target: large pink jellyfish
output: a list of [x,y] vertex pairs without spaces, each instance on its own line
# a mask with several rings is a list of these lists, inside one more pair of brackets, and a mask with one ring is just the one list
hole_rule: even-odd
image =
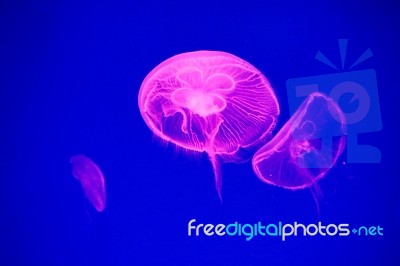
[[302,104],[292,117],[277,134],[274,138],[257,151],[252,160],[253,168],[257,176],[263,181],[267,183],[289,189],[301,189],[314,184],[326,174],[336,162],[343,150],[345,145],[345,136],[346,132],[344,115],[339,107],[333,100],[321,93],[316,92],[310,95]]
[[189,150],[204,152],[208,154],[213,166],[217,191],[220,197],[222,184],[221,175],[218,158],[233,161],[238,160],[241,149],[250,147],[270,134],[274,127],[279,113],[279,108],[275,94],[268,81],[261,72],[247,62],[231,54],[217,51],[197,51],[180,54],[172,57],[161,63],[147,75],[141,86],[138,98],[139,107],[143,118],[150,129],[160,138]]
[[104,177],[99,167],[89,158],[84,155],[77,155],[71,157],[70,161],[72,165],[73,169],[72,173],[75,178],[80,181],[82,187],[85,193],[85,194],[98,212],[102,212],[105,208],[106,204],[106,200],[105,183]]

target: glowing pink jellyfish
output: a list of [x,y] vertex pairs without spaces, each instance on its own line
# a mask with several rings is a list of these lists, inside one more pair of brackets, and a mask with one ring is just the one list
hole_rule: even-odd
[[70,161],[72,165],[73,169],[72,173],[75,178],[80,181],[82,187],[87,197],[92,204],[98,212],[102,212],[105,208],[106,204],[105,179],[102,173],[98,166],[89,158],[84,155],[77,155],[71,157]]
[[238,161],[241,149],[248,148],[268,136],[274,128],[279,112],[279,108],[275,94],[268,81],[256,68],[247,62],[231,54],[217,51],[198,51],[180,54],[172,57],[161,63],[146,76],[139,91],[138,102],[142,117],[153,133],[162,139],[183,148],[208,154],[213,166],[217,191],[221,199],[222,178],[217,156],[227,161]]
[[344,149],[346,132],[344,115],[338,105],[331,99],[321,93],[313,93],[306,99],[292,117],[283,127],[272,140],[257,151],[252,160],[253,168],[257,176],[263,181],[267,183],[289,189],[301,189],[314,184],[328,172]]

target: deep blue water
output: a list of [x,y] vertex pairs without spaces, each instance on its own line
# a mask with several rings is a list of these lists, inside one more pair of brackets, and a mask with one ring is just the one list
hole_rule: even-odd
[[[366,3],[347,1],[292,4],[288,1],[257,1],[225,2],[216,0],[208,2],[130,1],[117,3],[72,1],[50,3],[14,1],[2,1],[0,7],[0,45],[2,113],[6,115],[2,123],[3,147],[0,199],[3,207],[0,216],[1,265],[396,265],[400,263],[395,240],[399,234],[400,210],[398,191],[399,180],[396,171],[398,138],[394,126],[399,121],[397,112],[399,25],[400,5],[393,1],[370,1]],[[250,62],[265,74],[276,91],[281,108],[277,131],[289,119],[289,108],[285,84],[288,79],[338,72],[313,59],[319,49],[336,64],[340,62],[337,38],[349,39],[347,57],[350,63],[369,47],[375,55],[355,69],[376,69],[383,130],[360,135],[360,142],[377,146],[382,152],[381,164],[338,164],[319,185],[322,192],[319,217],[310,190],[291,192],[264,184],[253,174],[250,163],[223,165],[223,204],[219,202],[214,186],[212,169],[206,154],[186,153],[156,139],[141,118],[137,104],[137,96],[142,80],[160,62],[178,53],[199,50],[219,50],[232,53]],[[248,242],[242,237],[187,237],[187,223],[194,218],[203,223],[252,223],[301,222],[348,223],[355,226],[381,225],[384,229],[384,236],[368,237],[296,237],[283,242],[277,237],[257,237]],[[105,212],[97,214],[84,197],[78,182],[71,175],[70,156],[84,153],[98,163],[105,175],[107,186],[107,206]],[[344,154],[338,162],[346,160]]]

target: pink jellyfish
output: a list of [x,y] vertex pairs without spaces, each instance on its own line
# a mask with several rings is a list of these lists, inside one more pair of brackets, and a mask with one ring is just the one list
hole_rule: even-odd
[[72,165],[73,169],[72,173],[75,178],[80,181],[82,187],[87,197],[92,204],[98,212],[102,212],[105,208],[106,204],[105,179],[102,173],[98,166],[89,158],[84,155],[77,155],[71,157],[70,161]]
[[241,150],[248,148],[268,137],[275,126],[279,110],[279,106],[275,94],[268,81],[254,66],[238,57],[228,53],[216,51],[198,51],[180,54],[172,57],[161,63],[146,76],[139,91],[138,102],[142,117],[153,133],[162,139],[185,149],[207,153],[213,166],[216,188],[221,199],[222,180],[218,157],[227,161],[238,161]]
[[345,123],[345,117],[338,105],[330,98],[321,93],[316,92],[311,94],[302,104],[292,117],[277,134],[274,138],[257,151],[252,160],[253,168],[257,176],[263,181],[267,183],[289,189],[301,189],[314,184],[326,174],[336,162],[343,150],[345,145],[345,136],[346,132]]

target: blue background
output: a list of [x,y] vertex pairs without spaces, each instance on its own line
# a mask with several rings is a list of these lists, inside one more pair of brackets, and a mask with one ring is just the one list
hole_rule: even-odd
[[[294,4],[289,1],[227,1],[196,2],[186,1],[179,3],[167,1],[87,2],[71,1],[50,3],[13,1],[2,1],[0,7],[1,114],[5,114],[2,124],[2,159],[0,195],[1,208],[0,225],[0,265],[305,265],[399,265],[399,253],[395,254],[400,212],[396,168],[398,146],[394,126],[398,121],[396,92],[398,88],[399,6],[395,1],[370,1],[363,3],[340,1]],[[310,190],[291,192],[264,184],[253,174],[250,164],[223,164],[223,204],[219,202],[214,186],[211,166],[205,154],[187,153],[157,140],[141,119],[137,104],[137,97],[141,82],[149,71],[162,61],[178,53],[197,50],[220,50],[232,53],[250,62],[266,75],[275,89],[282,110],[277,130],[290,118],[285,85],[288,79],[336,72],[313,58],[319,49],[338,66],[340,61],[337,38],[349,38],[348,60],[352,63],[366,48],[371,48],[375,56],[354,69],[376,69],[384,130],[360,136],[360,141],[379,147],[382,152],[382,164],[338,164],[321,183],[320,218]],[[384,237],[296,237],[283,242],[279,239],[258,237],[248,242],[242,237],[187,237],[187,222],[194,218],[203,223],[303,222],[348,223],[354,226],[377,225],[384,227]],[[70,156],[80,153],[86,154],[99,164],[105,174],[107,185],[107,207],[104,213],[97,214],[84,197],[79,184],[71,175]]]

